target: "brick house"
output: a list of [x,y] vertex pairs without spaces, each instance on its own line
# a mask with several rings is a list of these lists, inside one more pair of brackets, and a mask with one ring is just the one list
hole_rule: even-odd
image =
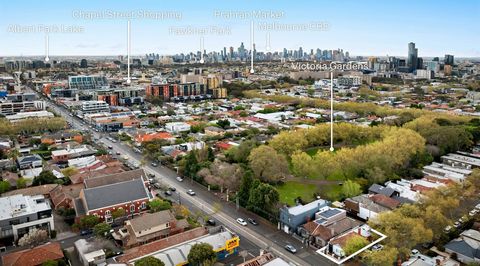
[[113,222],[112,212],[118,209],[124,209],[127,216],[132,216],[137,215],[146,210],[148,202],[153,198],[152,194],[148,188],[148,180],[145,173],[142,169],[138,169],[121,173],[84,180],[84,184],[85,188],[80,191],[79,197],[74,200],[74,206],[77,216],[92,215],[98,216],[100,219],[109,223]]

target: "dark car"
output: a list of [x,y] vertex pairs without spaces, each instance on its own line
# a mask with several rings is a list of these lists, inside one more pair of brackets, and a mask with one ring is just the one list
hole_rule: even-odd
[[154,185],[153,186],[157,189],[161,189],[161,185],[158,183],[154,183]]
[[210,220],[207,220],[206,224],[207,222],[207,225],[214,226],[216,225],[216,221],[212,219],[208,219]]
[[153,162],[152,161],[151,166],[156,167],[158,166],[158,163],[157,162]]
[[247,221],[253,225],[258,225],[258,223],[253,219],[251,218],[246,219],[249,220]]
[[85,236],[93,234],[93,230],[91,229],[83,229],[85,230],[81,230],[80,233],[81,236]]
[[170,187],[169,190],[172,191],[176,191],[176,188],[174,187]]
[[172,192],[168,190],[167,189],[164,193],[165,195],[170,196],[172,195]]

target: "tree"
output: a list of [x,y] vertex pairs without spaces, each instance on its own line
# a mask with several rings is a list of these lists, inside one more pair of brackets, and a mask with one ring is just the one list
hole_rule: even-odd
[[365,237],[359,235],[355,235],[347,240],[344,247],[343,246],[343,250],[347,256],[348,256],[354,253],[364,247],[370,243]]
[[239,146],[235,146],[229,149],[226,153],[227,156],[230,161],[241,163],[247,163],[251,150],[255,148],[258,145],[256,141],[252,139],[253,140],[246,140],[242,142]]
[[27,179],[23,178],[18,178],[20,179],[17,179],[16,183],[16,187],[17,189],[26,188],[27,186]]
[[67,265],[63,260],[55,261],[57,260],[49,260],[44,262],[40,265],[43,266],[60,266]]
[[188,261],[188,264],[194,266],[210,266],[214,264],[217,258],[217,254],[213,251],[213,247],[210,244],[206,243],[197,243],[192,246],[189,253],[187,257]]
[[263,145],[252,150],[248,158],[249,164],[255,176],[266,182],[277,182],[288,174],[288,163],[284,155],[279,154],[276,150],[269,146]]
[[168,201],[166,201],[159,199],[154,199],[148,203],[148,205],[149,209],[153,212],[157,212],[159,211],[171,209],[172,206],[171,205]]
[[35,229],[32,229],[18,240],[18,245],[20,246],[37,245],[47,240],[48,238],[48,233],[46,230],[34,228]]
[[247,208],[261,214],[275,214],[277,209],[277,205],[279,201],[279,194],[277,190],[272,186],[268,184],[264,183],[260,183],[259,180],[255,180],[250,191],[250,193]]
[[99,219],[97,216],[93,215],[86,215],[80,219],[80,227],[84,229],[88,229],[92,228],[97,224],[99,223]]
[[126,215],[126,211],[122,208],[117,208],[116,210],[112,211],[112,217],[114,220],[118,218],[123,217]]
[[312,173],[313,169],[313,158],[306,153],[305,152],[295,151],[291,157],[292,163],[292,168],[293,172],[296,176],[303,177],[307,177]]
[[199,166],[195,150],[191,150],[185,157],[185,162],[184,171],[184,175],[188,177],[196,179],[197,173],[200,169],[200,166]]
[[57,180],[56,176],[50,171],[46,170],[43,170],[39,175],[33,179],[32,185],[35,186],[47,184],[52,184],[56,182]]
[[94,233],[96,236],[105,237],[106,235],[112,228],[110,225],[104,222],[103,222],[95,225],[93,229]]
[[74,167],[68,167],[64,169],[63,168],[62,173],[64,176],[69,178],[74,175],[78,172],[78,171],[79,170]]
[[252,187],[253,179],[252,175],[253,175],[251,171],[247,171],[243,176],[237,196],[239,199],[239,203],[240,205],[245,207],[247,206],[251,188]]
[[418,244],[422,243],[426,243],[432,240],[433,235],[432,230],[426,227],[422,218],[422,210],[417,206],[409,204],[406,204],[392,211],[379,213],[379,215],[369,221],[369,224],[374,228],[388,235],[388,237],[385,241],[386,244],[391,247],[397,249],[399,255],[403,258],[407,257],[410,253],[411,249]]
[[217,125],[223,129],[225,129],[229,127],[230,125],[230,121],[227,119],[223,120],[219,120],[217,121]]
[[397,250],[395,248],[387,247],[389,246],[384,246],[383,250],[377,251],[365,251],[361,261],[365,262],[367,265],[372,266],[391,266],[396,262],[398,254]]
[[361,187],[359,184],[351,180],[346,180],[343,185],[342,190],[343,195],[347,198],[353,197],[358,195],[362,193]]
[[156,258],[152,256],[148,256],[135,261],[134,265],[137,266],[163,266],[165,265],[161,260]]
[[6,192],[10,189],[10,183],[7,181],[3,181],[5,180],[1,181],[0,182],[0,194]]

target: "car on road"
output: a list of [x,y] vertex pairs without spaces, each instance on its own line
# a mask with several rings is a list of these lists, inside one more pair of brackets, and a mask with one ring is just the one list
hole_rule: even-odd
[[168,190],[167,190],[163,193],[168,196],[172,196],[172,192]]
[[80,233],[81,236],[85,236],[93,234],[93,230],[91,229],[83,229],[85,230],[81,230]]
[[252,224],[253,225],[258,225],[258,223],[252,218],[247,218],[248,222]]
[[196,194],[192,189],[188,189],[190,190],[187,190],[187,194],[191,196],[195,196]]
[[210,219],[206,221],[206,224],[211,226],[215,226],[216,225],[216,221],[212,219]]
[[182,182],[183,180],[183,178],[179,176],[177,176],[176,179],[177,181]]
[[176,189],[175,187],[169,187],[169,190],[173,192],[177,190]]
[[108,149],[112,149],[114,148],[110,145],[109,144]]
[[239,225],[247,226],[247,222],[241,218],[238,218],[236,219],[237,223],[241,224]]
[[288,244],[283,247],[288,251],[294,254],[297,252],[296,248],[292,245]]
[[118,151],[117,150],[116,155],[120,155],[122,154]]
[[158,163],[156,162],[152,162],[151,165],[153,167],[157,167],[158,165]]

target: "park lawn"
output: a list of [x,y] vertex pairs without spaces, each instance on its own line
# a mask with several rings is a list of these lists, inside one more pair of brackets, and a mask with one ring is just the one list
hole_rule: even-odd
[[295,199],[300,196],[302,200],[308,202],[314,199],[314,193],[317,192],[317,187],[313,184],[304,184],[300,182],[292,181],[288,181],[281,185],[276,187],[280,197],[280,202],[288,204],[294,207],[295,203]]

